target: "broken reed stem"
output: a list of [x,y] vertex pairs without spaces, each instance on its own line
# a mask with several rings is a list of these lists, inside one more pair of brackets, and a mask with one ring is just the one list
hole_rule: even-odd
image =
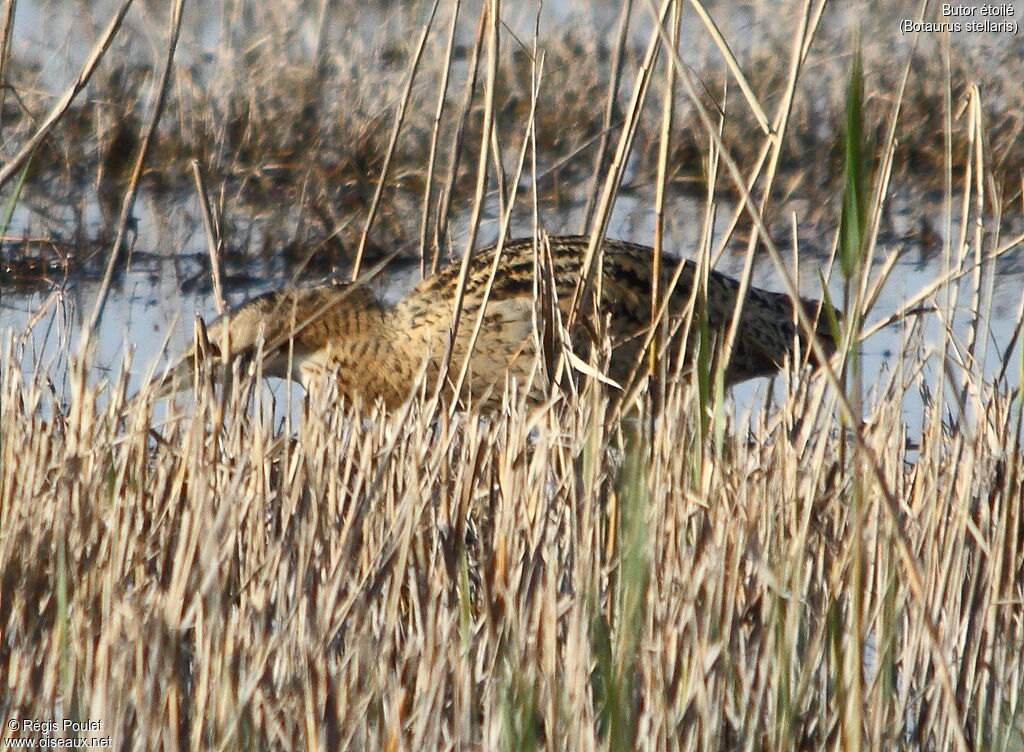
[[207,241],[207,245],[211,266],[211,276],[213,284],[215,306],[218,314],[223,315],[226,310],[226,304],[224,296],[223,279],[224,273],[221,253],[223,240],[220,230],[220,220],[214,216],[213,209],[203,175],[198,160],[193,159],[190,163],[193,174]]

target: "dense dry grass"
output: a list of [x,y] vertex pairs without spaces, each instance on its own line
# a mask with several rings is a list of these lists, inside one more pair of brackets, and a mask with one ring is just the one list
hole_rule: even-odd
[[[765,27],[742,57],[752,95],[742,94],[705,31],[697,48],[708,68],[683,68],[662,52],[646,88],[642,70],[652,37],[610,34],[513,39],[493,18],[462,10],[473,34],[462,50],[445,45],[454,4],[443,2],[415,76],[403,128],[394,128],[417,39],[369,54],[357,42],[308,46],[282,22],[306,8],[281,0],[263,11],[228,3],[239,36],[225,39],[198,83],[180,70],[152,147],[146,197],[156,206],[192,156],[224,191],[211,242],[214,269],[253,222],[256,250],[286,239],[300,262],[334,242],[347,263],[398,236],[412,253],[446,251],[445,224],[458,223],[458,252],[491,212],[502,224],[567,229],[541,214],[570,193],[574,219],[600,234],[621,186],[650,185],[655,244],[674,233],[669,187],[695,179],[707,194],[693,255],[713,264],[724,248],[745,246],[745,279],[756,252],[767,255],[788,288],[805,237],[796,220],[826,226],[840,264],[830,285],[844,311],[844,349],[826,372],[785,374],[770,399],[743,415],[721,394],[710,359],[700,358],[692,374],[627,399],[585,376],[543,405],[524,405],[513,392],[500,411],[446,410],[420,396],[393,415],[314,393],[278,426],[253,373],[216,392],[202,385],[184,408],[153,406],[150,388],[129,401],[126,373],[97,385],[87,347],[70,367],[67,389],[55,389],[23,332],[4,332],[0,355],[0,738],[33,737],[7,721],[72,719],[102,724],[89,733],[124,749],[638,749],[1019,750],[1024,748],[1024,543],[1020,307],[998,347],[989,344],[995,268],[1022,240],[1006,209],[1019,198],[1014,89],[982,91],[935,39],[910,52],[866,43],[864,100],[846,62],[848,27],[814,23],[816,2],[787,15],[750,3]],[[65,212],[91,180],[120,201],[143,132],[152,80],[113,54],[90,99],[62,118],[9,200],[30,202],[57,185],[49,200]],[[892,192],[912,176],[914,189],[941,195],[923,216],[938,232],[934,283],[887,311],[877,311],[878,294],[904,249],[883,244]],[[863,374],[856,352],[861,341],[886,326],[899,327],[901,346],[884,374]],[[18,118],[4,101],[5,153],[29,138],[35,120]],[[453,78],[436,128],[439,82],[450,65]],[[623,79],[606,110],[616,55],[623,59]],[[778,137],[758,130],[756,111],[765,111]],[[478,58],[480,75],[470,97],[468,67]],[[780,236],[788,236],[794,260],[779,256]],[[395,133],[389,178],[377,187]]]
[[[0,616],[3,717],[99,719],[117,747],[185,749],[407,748],[614,749],[842,749],[856,726],[871,749],[1020,748],[1024,637],[1021,400],[972,380],[980,414],[951,429],[942,399],[929,404],[918,450],[907,450],[900,391],[915,388],[915,357],[902,360],[907,375],[867,415],[860,452],[837,427],[833,399],[820,376],[753,418],[749,432],[733,425],[701,441],[699,391],[690,383],[671,391],[656,419],[611,416],[602,391],[586,388],[578,399],[482,417],[472,412],[433,422],[420,402],[391,418],[308,404],[294,433],[272,430],[262,410],[245,409],[246,389],[225,396],[199,392],[194,409],[155,421],[146,400],[125,407],[122,388],[110,388],[99,410],[97,389],[77,388],[67,406],[56,405],[41,383],[25,383],[8,341],[0,390]],[[864,671],[859,701],[851,705],[851,671]]]

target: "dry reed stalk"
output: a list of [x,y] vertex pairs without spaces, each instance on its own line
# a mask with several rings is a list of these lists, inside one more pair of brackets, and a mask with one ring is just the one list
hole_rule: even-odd
[[461,0],[455,0],[451,13],[451,17],[444,57],[445,62],[440,83],[438,87],[438,97],[433,117],[424,186],[422,215],[420,223],[420,235],[419,252],[421,277],[426,277],[428,268],[432,274],[438,267],[440,248],[436,238],[433,245],[429,267],[426,262],[427,247],[430,218],[431,199],[433,192],[434,175],[437,167],[437,153],[441,129],[441,123],[447,101],[453,58],[457,24],[461,7]]
[[757,98],[753,92],[740,66],[714,20],[705,8],[701,0],[693,0],[692,6],[704,25],[719,51],[723,55],[730,73],[740,88],[746,100],[762,131],[770,137],[774,136],[766,116]]
[[[436,273],[440,260],[441,248],[449,241],[448,227],[460,162],[463,156],[462,151],[478,78],[481,52],[484,48],[484,36],[487,30],[486,3],[481,9],[477,25],[477,31],[460,105],[459,110],[458,121],[455,127],[449,154],[449,164],[447,174],[438,205],[435,233],[435,251],[432,257],[431,274]],[[491,142],[487,138],[486,145]]]
[[[122,201],[113,243],[94,306],[87,323],[84,327],[79,351],[80,357],[84,354],[105,307],[113,275],[121,256],[125,237],[134,206],[138,184],[155,133],[163,112],[181,28],[184,0],[176,0],[171,10],[169,21],[169,34],[159,81],[156,87],[156,98],[151,117],[140,142]],[[4,179],[0,174],[0,186]]]
[[409,101],[425,47],[440,0],[433,0],[428,18],[424,23],[421,34],[408,70],[406,83],[393,123],[380,174],[356,251],[350,278],[355,279],[360,275],[362,262],[368,236],[377,212],[389,175],[389,170],[404,120]]
[[[16,0],[4,0],[3,9],[0,15],[0,80],[7,80],[7,73],[10,56],[11,43],[13,38],[12,34],[15,14]],[[0,132],[2,132],[3,115],[0,115]],[[6,98],[6,92],[0,99],[0,105]]]
[[[193,175],[205,232],[207,249],[210,259],[215,306],[218,314],[223,315],[226,310],[223,286],[224,270],[222,258],[223,242],[220,219],[222,215],[222,204],[215,215],[200,164],[197,160],[193,159],[190,164]],[[221,196],[223,200],[223,190]]]
[[[436,389],[438,396],[446,389],[453,348],[461,321],[471,257],[474,252],[483,210],[488,174],[489,151],[493,145],[490,135],[494,126],[494,92],[498,57],[500,6],[499,0],[488,0],[481,9],[480,32],[478,39],[478,48],[487,46],[487,65],[484,89],[480,150],[477,164],[474,196],[468,222],[468,239],[460,263],[458,280],[454,301],[454,311],[448,343],[440,365],[440,376],[437,381]],[[459,367],[462,374],[459,378],[460,385],[464,378],[464,374],[469,365],[468,358]],[[499,251],[496,255],[495,266],[500,256],[500,244],[504,242],[503,236],[499,241]],[[481,306],[481,320],[484,312]],[[451,409],[455,409],[454,400]]]
[[591,187],[587,193],[588,197],[586,207],[582,215],[581,233],[586,231],[591,225],[595,204],[598,197],[601,175],[605,173],[609,156],[607,152],[608,141],[612,128],[612,122],[615,112],[622,74],[624,55],[626,49],[628,28],[633,8],[633,0],[626,0],[621,5],[617,28],[616,42],[610,66],[610,71],[601,130],[594,156]]
[[[652,267],[651,314],[651,325],[656,334],[652,342],[656,350],[659,338],[663,341],[666,333],[664,324],[656,326],[659,297],[658,281],[661,274],[660,267],[662,254],[666,249],[664,238],[666,201],[668,174],[668,159],[675,108],[674,67],[670,64],[665,66],[665,77],[663,96],[661,127],[658,143],[658,161],[654,205],[655,223],[651,262]],[[677,1],[671,8],[671,46],[678,47],[679,41],[682,7]],[[648,358],[648,371],[653,377],[657,364],[653,350]],[[660,376],[665,377],[665,367],[662,366]],[[742,298],[742,292],[738,297]]]
[[[511,192],[507,204],[500,213],[500,222],[497,244],[489,275],[482,295],[478,313],[474,320],[471,334],[466,350],[467,356],[459,366],[458,374],[451,388],[452,394],[461,394],[468,375],[471,361],[468,354],[473,352],[485,320],[488,305],[495,280],[500,268],[504,243],[508,235],[512,214],[518,195],[518,189],[524,168],[530,140],[529,135],[535,127],[536,107],[542,62],[535,59],[533,76],[534,86],[531,92],[530,112],[527,117],[521,145],[511,184]],[[471,250],[467,248],[462,264],[463,277],[460,281],[456,316],[453,322],[453,327],[459,326],[459,312],[465,287],[465,272],[468,268]],[[492,146],[496,160],[500,160],[500,153],[496,144]],[[450,410],[457,410],[457,404],[453,399]],[[482,205],[483,197],[478,194],[477,199]],[[451,337],[453,341],[456,334],[454,327]],[[494,34],[498,26],[494,23]]]
[[[662,37],[664,20],[671,4],[670,0],[664,0],[660,10],[655,16],[657,33],[652,32],[640,69],[629,106],[626,111],[623,128],[601,189],[601,196],[595,207],[595,214],[589,228],[590,243],[584,256],[577,286],[570,304],[567,326],[572,326],[581,308],[588,308],[584,313],[590,313],[590,307],[596,305],[593,301],[600,300],[602,266],[599,255],[602,241],[606,232],[612,206],[617,195],[625,166],[626,159],[631,149],[639,116],[644,104],[656,57],[663,42]],[[557,370],[561,374],[565,363],[561,359]]]

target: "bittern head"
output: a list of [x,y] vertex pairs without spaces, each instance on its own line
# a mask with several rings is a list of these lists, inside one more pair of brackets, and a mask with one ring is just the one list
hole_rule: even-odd
[[315,316],[323,314],[318,309],[324,301],[318,288],[303,289],[293,288],[263,294],[226,313],[207,325],[197,318],[194,343],[156,383],[156,398],[160,399],[192,387],[197,374],[203,374],[217,381],[234,373],[245,373],[257,359],[262,359],[262,375],[299,380],[299,366],[307,353],[300,333],[313,322]]

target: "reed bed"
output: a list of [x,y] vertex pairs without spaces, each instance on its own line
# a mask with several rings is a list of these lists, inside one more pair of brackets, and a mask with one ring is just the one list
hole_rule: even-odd
[[[244,204],[235,179],[273,191],[286,182],[301,224],[318,215],[323,244],[347,231],[346,262],[365,268],[394,216],[426,272],[444,251],[473,247],[489,213],[501,238],[524,216],[541,232],[545,180],[565,168],[584,186],[578,219],[595,238],[605,232],[622,185],[651,180],[655,246],[674,233],[670,186],[696,148],[705,200],[692,255],[714,265],[726,249],[741,247],[743,285],[762,256],[792,293],[804,240],[788,202],[798,184],[840,192],[819,279],[846,314],[833,322],[844,346],[828,367],[816,373],[791,368],[752,408],[739,409],[722,393],[722,364],[704,348],[690,375],[640,379],[626,395],[600,382],[598,356],[541,405],[526,403],[514,384],[497,411],[438,403],[428,387],[394,413],[311,393],[293,410],[268,404],[257,365],[216,390],[203,380],[183,405],[155,404],[152,385],[129,394],[130,366],[97,383],[88,324],[59,389],[25,333],[5,332],[0,343],[0,704],[4,741],[41,738],[26,722],[78,723],[71,736],[124,749],[1019,750],[1023,748],[1024,554],[1020,306],[1008,326],[1009,340],[990,345],[995,270],[1023,240],[1003,211],[1020,196],[1008,187],[1007,117],[990,122],[1007,102],[967,85],[947,51],[922,70],[909,52],[881,95],[870,68],[886,56],[875,46],[819,79],[833,100],[803,88],[823,5],[803,3],[787,42],[751,54],[761,77],[743,74],[728,46],[705,40],[728,69],[730,108],[709,107],[708,79],[674,53],[681,15],[673,2],[641,9],[666,21],[639,44],[579,53],[601,64],[565,73],[577,50],[567,43],[547,57],[542,38],[509,40],[490,2],[480,13],[472,46],[442,45],[461,6],[444,3],[434,26],[403,48],[404,75],[350,76],[352,86],[381,87],[379,99],[335,97],[326,118],[319,78],[348,67],[318,44],[315,69],[295,66],[284,35],[267,37],[269,66],[239,118],[213,114],[239,105],[183,84],[168,89],[161,123],[176,122],[181,141],[153,140],[150,151],[166,166],[188,152],[203,199],[212,269],[221,268],[230,218]],[[910,148],[935,158],[925,185],[940,185],[935,281],[882,312],[877,301],[903,250],[885,245],[886,210]],[[127,133],[131,161],[96,154],[107,184],[134,193],[146,151]],[[865,374],[859,352],[880,329],[899,329],[898,347],[884,373]],[[234,55],[228,39],[211,92],[255,59]],[[903,137],[915,114],[926,114],[940,136],[926,143]],[[823,162],[803,150],[803,136],[821,128],[830,147]],[[281,197],[267,210],[302,249],[311,237],[280,217]],[[74,109],[55,120],[53,132],[73,145]],[[119,243],[90,320],[100,322]],[[39,186],[23,168],[10,203]],[[561,112],[543,87],[569,87]],[[7,132],[14,141],[31,137],[27,120]],[[702,326],[699,293],[690,312],[697,337]],[[370,122],[352,102],[381,104]],[[783,257],[776,217],[792,235]],[[338,154],[364,145],[368,161]],[[397,195],[414,207],[391,214]]]
[[[431,419],[430,403],[418,399],[396,417],[327,407],[311,398],[293,434],[273,427],[246,384],[227,394],[200,389],[193,409],[156,420],[145,396],[126,405],[123,388],[76,387],[68,405],[57,404],[41,382],[24,379],[9,339],[4,348],[0,410],[0,623],[4,718],[94,720],[119,748],[212,749],[752,749],[843,749],[854,722],[866,749],[1020,749],[1023,639],[1021,401],[975,382],[983,411],[973,425],[951,431],[941,400],[932,401],[911,450],[900,407],[900,389],[915,389],[913,355],[902,361],[908,375],[865,416],[863,453],[851,452],[823,378],[797,381],[772,408],[701,441],[699,389],[689,383],[670,390],[653,421],[649,399],[617,419],[602,388],[587,384],[578,399],[529,408],[510,398],[503,412]],[[861,702],[849,708],[850,671],[862,671]],[[856,484],[862,507],[855,527],[851,499]],[[859,577],[852,574],[856,545],[864,547]],[[884,506],[887,493],[899,501],[895,519]],[[912,561],[901,558],[900,539],[908,543]],[[856,603],[863,632],[852,634]]]

